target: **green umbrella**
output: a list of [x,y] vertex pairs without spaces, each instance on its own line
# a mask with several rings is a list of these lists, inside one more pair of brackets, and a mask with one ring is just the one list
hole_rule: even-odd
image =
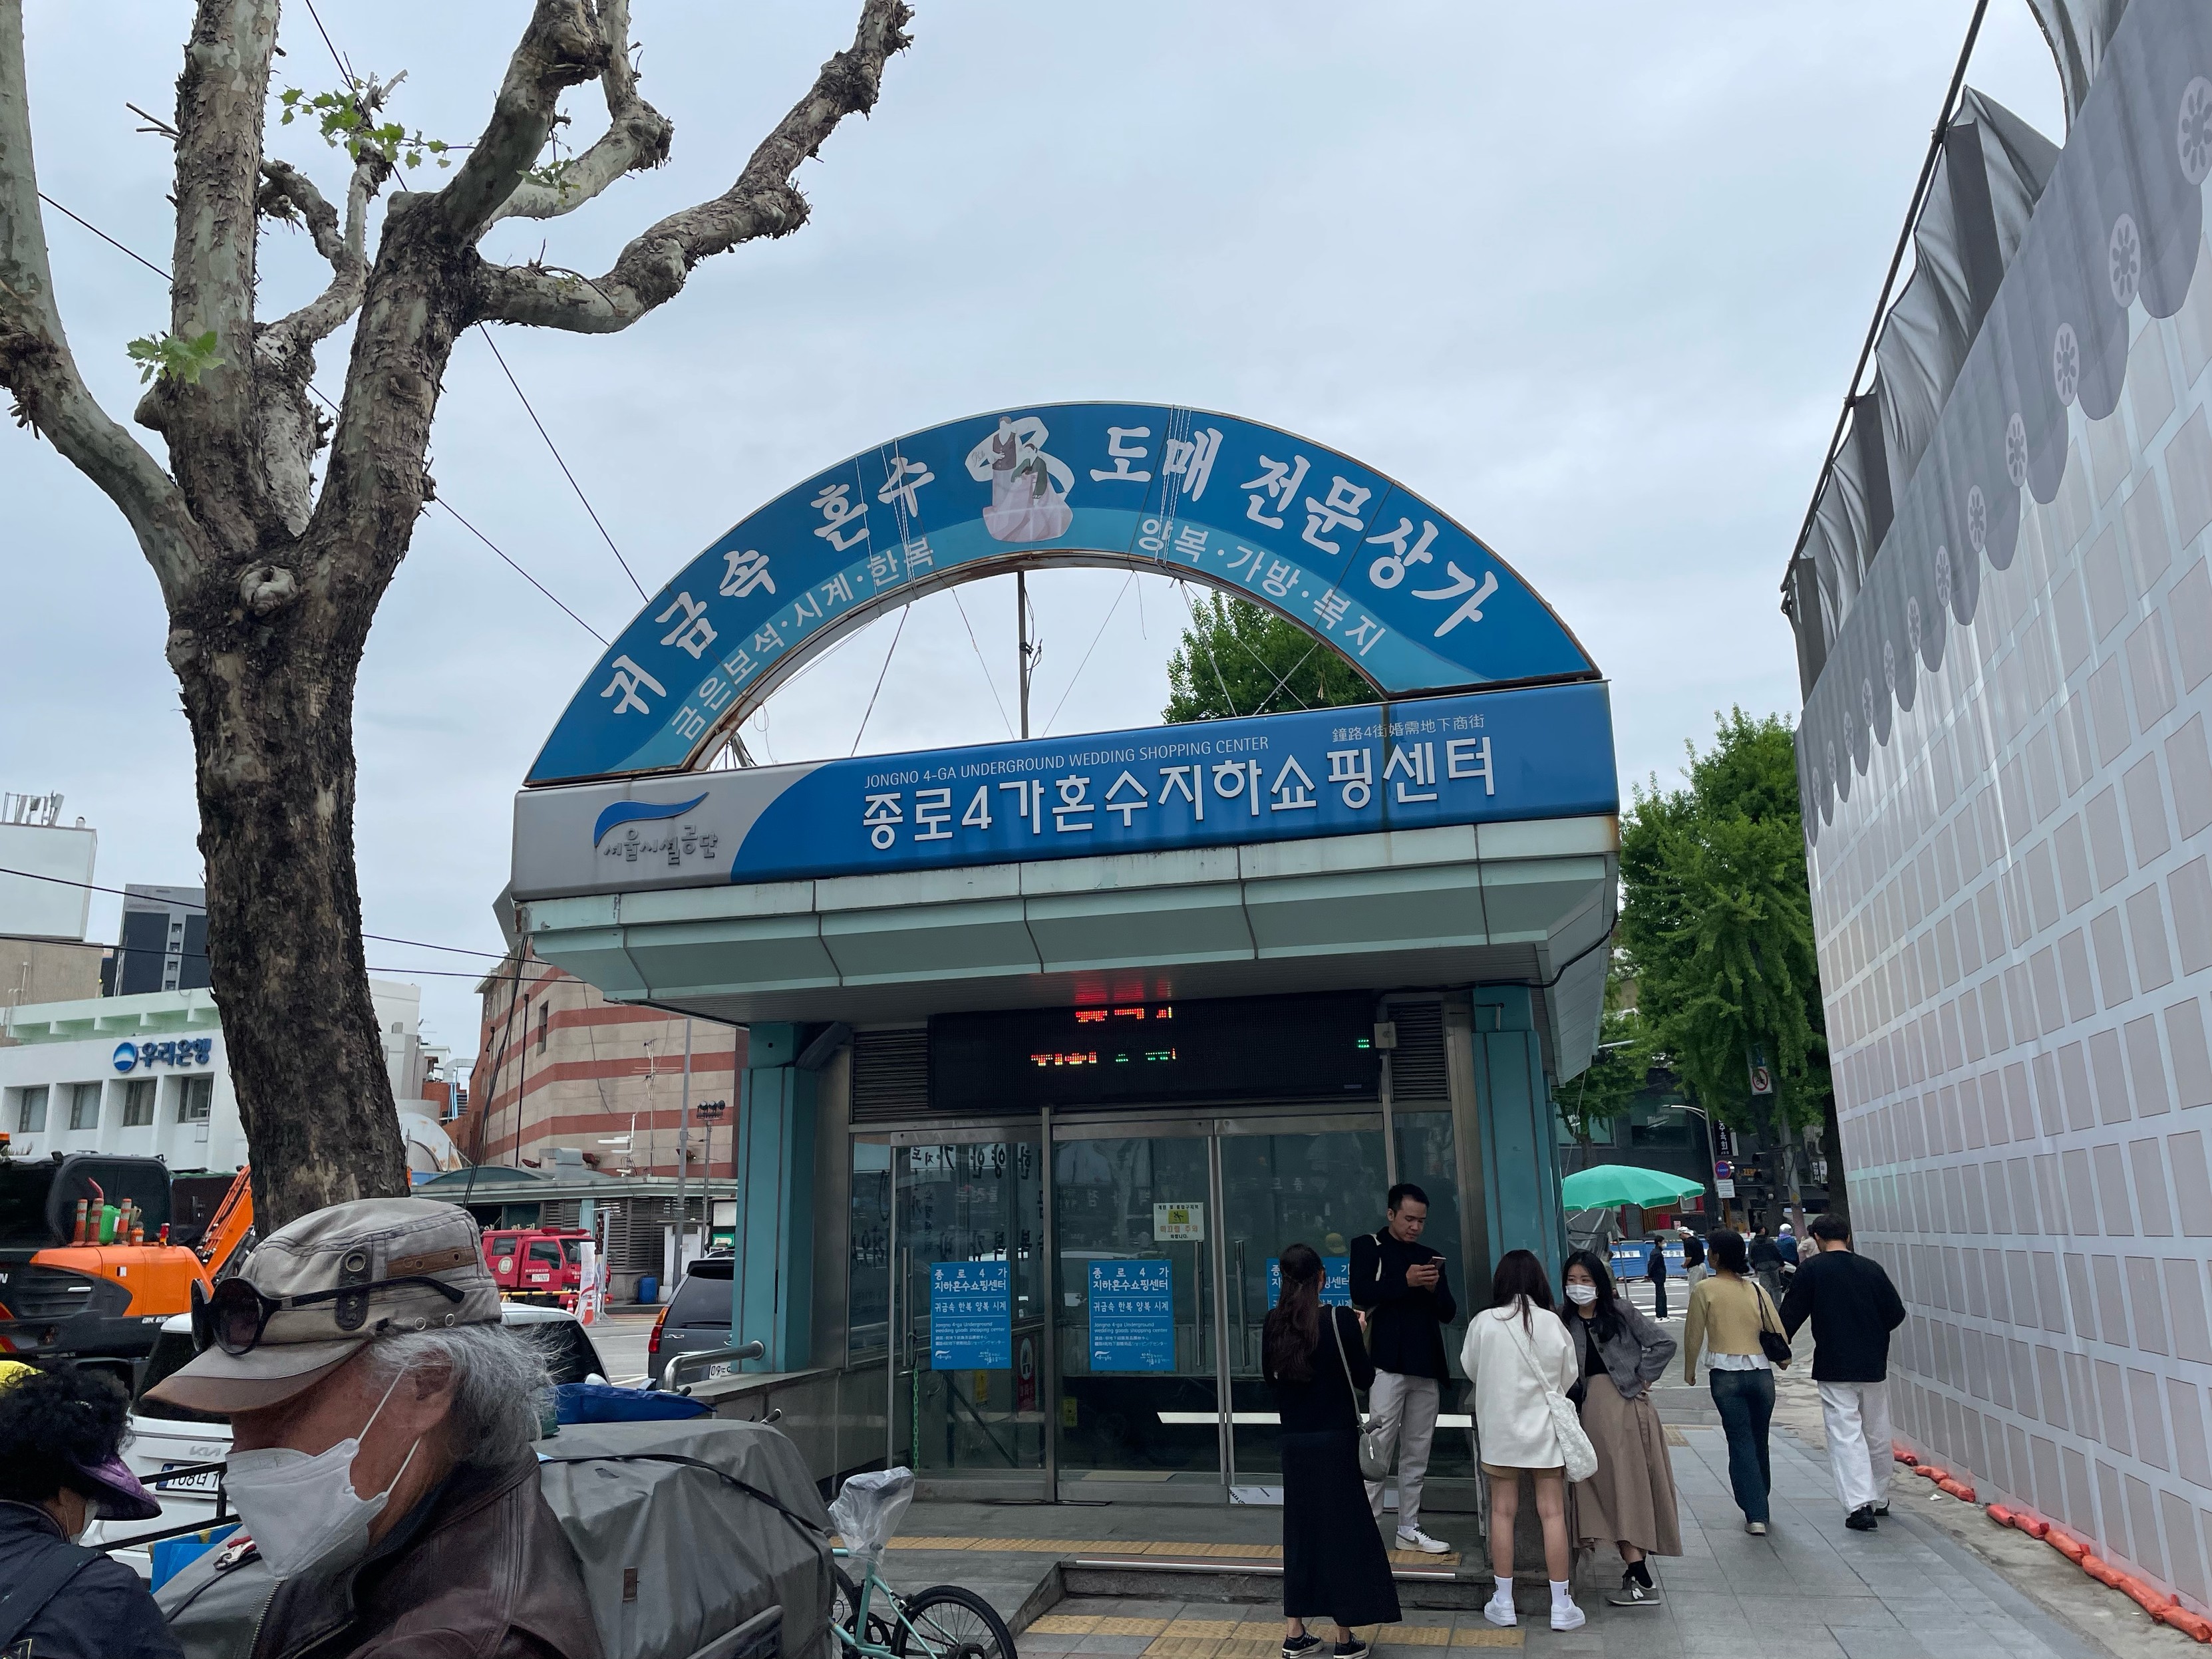
[[1562,1182],[1563,1206],[1569,1210],[1593,1209],[1633,1204],[1647,1208],[1662,1207],[1680,1198],[1705,1192],[1704,1183],[1653,1170],[1620,1164],[1603,1164],[1567,1176]]

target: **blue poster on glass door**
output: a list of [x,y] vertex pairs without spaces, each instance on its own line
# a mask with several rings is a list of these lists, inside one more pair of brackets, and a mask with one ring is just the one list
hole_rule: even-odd
[[[1324,1272],[1321,1300],[1324,1305],[1351,1306],[1349,1257],[1322,1257]],[[1279,1257],[1267,1260],[1267,1305],[1271,1310],[1279,1303],[1281,1285]]]
[[1009,1370],[1012,1366],[1011,1273],[1009,1263],[985,1261],[931,1263],[931,1366],[933,1370]]
[[1088,1302],[1091,1367],[1094,1372],[1173,1371],[1176,1367],[1171,1262],[1161,1259],[1091,1262]]

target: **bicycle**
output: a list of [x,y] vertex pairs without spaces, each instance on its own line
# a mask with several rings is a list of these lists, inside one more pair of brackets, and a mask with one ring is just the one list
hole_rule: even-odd
[[[981,1595],[957,1585],[939,1585],[907,1598],[900,1595],[881,1577],[870,1560],[857,1586],[843,1568],[833,1565],[836,1589],[830,1623],[842,1659],[1018,1659],[1014,1639],[1004,1620]],[[839,1559],[854,1559],[850,1551],[840,1547],[832,1553]]]

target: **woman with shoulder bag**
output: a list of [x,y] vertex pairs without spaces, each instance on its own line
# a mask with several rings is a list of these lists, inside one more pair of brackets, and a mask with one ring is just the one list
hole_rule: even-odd
[[1681,1555],[1674,1483],[1662,1425],[1649,1396],[1649,1387],[1664,1374],[1677,1349],[1674,1340],[1618,1292],[1606,1262],[1586,1249],[1569,1255],[1563,1273],[1568,1308],[1562,1315],[1577,1357],[1583,1423],[1597,1455],[1597,1473],[1575,1489],[1578,1540],[1586,1546],[1611,1541],[1626,1565],[1620,1590],[1607,1598],[1616,1607],[1657,1606],[1660,1600],[1647,1563],[1649,1555]]
[[1747,1247],[1741,1235],[1724,1228],[1708,1236],[1707,1249],[1712,1275],[1695,1286],[1688,1306],[1682,1347],[1685,1382],[1693,1384],[1700,1350],[1708,1352],[1709,1386],[1728,1440],[1731,1486],[1749,1534],[1764,1536],[1768,1531],[1771,1484],[1768,1434],[1775,1400],[1774,1366],[1788,1364],[1790,1352],[1778,1312],[1765,1289],[1752,1278]]
[[1565,1481],[1589,1478],[1596,1461],[1565,1392],[1575,1383],[1574,1349],[1555,1312],[1552,1291],[1540,1261],[1525,1249],[1504,1255],[1492,1277],[1492,1307],[1471,1319],[1462,1352],[1462,1366],[1474,1382],[1476,1425],[1481,1466],[1490,1485],[1490,1542],[1495,1589],[1482,1614],[1493,1626],[1510,1627],[1518,1622],[1513,1599],[1514,1539],[1522,1473],[1531,1475],[1544,1538],[1553,1630],[1578,1629],[1586,1617],[1569,1595],[1570,1547],[1565,1515]]
[[1310,1246],[1297,1242],[1285,1248],[1279,1260],[1281,1293],[1263,1327],[1263,1371],[1277,1398],[1284,1489],[1284,1659],[1318,1655],[1320,1639],[1306,1632],[1306,1620],[1328,1615],[1335,1624],[1333,1659],[1367,1659],[1370,1650],[1352,1626],[1398,1622],[1401,1614],[1383,1544],[1369,1510],[1359,1458],[1359,1417],[1356,1389],[1372,1386],[1375,1373],[1353,1310],[1322,1304],[1322,1260]]

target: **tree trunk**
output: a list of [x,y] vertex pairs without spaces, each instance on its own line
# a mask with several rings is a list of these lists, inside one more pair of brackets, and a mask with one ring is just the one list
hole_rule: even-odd
[[[305,594],[264,623],[234,598],[227,615],[176,619],[170,645],[194,739],[208,899],[210,981],[222,1018],[228,1061],[254,1160],[254,1206],[262,1236],[311,1210],[356,1198],[405,1194],[409,1182],[383,1042],[368,991],[353,838],[356,770],[349,721],[359,650],[334,635],[329,602]],[[222,648],[209,650],[197,641],[227,635]],[[220,607],[220,595],[195,594]]]
[[1839,1116],[1832,1089],[1823,1097],[1822,1148],[1827,1171],[1826,1190],[1828,1212],[1849,1221],[1850,1212]]

